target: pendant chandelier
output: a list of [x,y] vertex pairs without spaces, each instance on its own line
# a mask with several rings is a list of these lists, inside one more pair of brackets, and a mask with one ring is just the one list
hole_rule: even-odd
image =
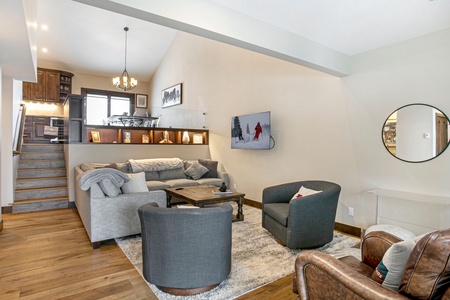
[[124,28],[125,34],[125,68],[123,72],[120,77],[117,77],[113,78],[113,82],[114,86],[120,90],[127,91],[132,89],[137,86],[137,80],[133,78],[130,78],[130,77],[126,69],[127,48],[127,33],[129,29],[130,28],[126,27]]

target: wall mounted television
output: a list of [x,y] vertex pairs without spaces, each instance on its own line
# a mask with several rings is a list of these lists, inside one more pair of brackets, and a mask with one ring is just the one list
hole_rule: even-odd
[[252,149],[267,150],[271,149],[270,144],[271,140],[270,129],[271,131],[270,115],[270,111],[265,112],[243,115],[237,116],[233,116],[231,120],[231,149]]

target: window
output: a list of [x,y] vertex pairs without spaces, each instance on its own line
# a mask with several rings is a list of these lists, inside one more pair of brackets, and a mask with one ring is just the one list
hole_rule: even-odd
[[125,115],[123,114],[132,115],[134,108],[134,94],[96,90],[82,89],[82,94],[86,100],[86,124],[91,125],[106,125],[107,118],[112,115]]

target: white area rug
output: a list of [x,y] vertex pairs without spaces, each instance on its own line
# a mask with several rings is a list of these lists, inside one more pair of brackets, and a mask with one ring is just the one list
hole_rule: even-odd
[[[229,277],[217,287],[208,292],[192,296],[175,296],[162,292],[154,284],[148,284],[159,299],[170,300],[183,299],[187,300],[220,299],[233,299],[265,284],[269,283],[294,272],[295,257],[303,250],[292,250],[277,243],[271,234],[261,226],[261,210],[250,207],[244,206],[245,221],[232,223],[232,268]],[[317,249],[330,254],[338,258],[347,255],[359,256],[360,249],[350,248],[359,243],[359,239],[335,232],[333,241],[322,247]],[[141,236],[115,239],[119,246],[142,276]]]

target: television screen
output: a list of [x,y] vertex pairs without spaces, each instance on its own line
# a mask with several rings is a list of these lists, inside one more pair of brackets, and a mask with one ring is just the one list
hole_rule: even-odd
[[231,122],[231,149],[263,149],[267,150],[270,149],[270,143],[271,139],[270,132],[270,111],[268,112],[264,112],[238,116],[233,116]]

